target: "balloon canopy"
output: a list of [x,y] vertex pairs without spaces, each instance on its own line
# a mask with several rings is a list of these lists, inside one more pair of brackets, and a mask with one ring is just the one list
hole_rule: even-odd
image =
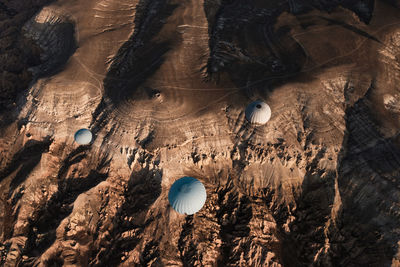
[[261,101],[254,101],[248,105],[245,111],[245,115],[247,120],[251,123],[260,125],[264,124],[268,122],[271,116],[271,110],[268,104],[265,103]]
[[190,215],[195,213],[199,211],[203,206],[205,202],[207,197],[205,188],[203,184],[198,180],[192,177],[185,176],[181,178],[174,182],[169,191],[168,198],[171,205],[173,209],[177,211],[178,213]]
[[86,129],[80,129],[75,133],[74,138],[77,143],[81,145],[86,145],[91,143],[93,136],[90,130]]

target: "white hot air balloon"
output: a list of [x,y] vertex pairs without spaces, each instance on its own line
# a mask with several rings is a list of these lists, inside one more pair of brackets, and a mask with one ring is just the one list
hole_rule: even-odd
[[75,133],[74,138],[77,143],[81,145],[86,145],[91,143],[93,136],[90,130],[86,129],[80,129]]
[[185,176],[181,178],[174,182],[169,191],[168,198],[171,205],[173,209],[179,213],[184,214],[191,215],[199,211],[203,206],[205,202],[207,197],[205,188],[203,184],[198,180],[192,177]]
[[271,110],[268,104],[265,103],[261,101],[254,101],[248,105],[245,111],[245,116],[248,121],[253,124],[260,125],[262,125],[268,122],[271,117]]

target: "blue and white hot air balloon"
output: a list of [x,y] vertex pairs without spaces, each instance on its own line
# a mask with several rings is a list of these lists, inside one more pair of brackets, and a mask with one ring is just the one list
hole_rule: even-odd
[[173,209],[179,213],[184,214],[191,215],[197,212],[202,208],[205,203],[207,195],[206,190],[203,184],[198,180],[192,177],[185,176],[181,178],[174,182],[169,191],[168,198],[171,205]]
[[80,129],[75,133],[74,138],[77,143],[81,145],[86,145],[91,143],[93,136],[90,130],[86,129]]

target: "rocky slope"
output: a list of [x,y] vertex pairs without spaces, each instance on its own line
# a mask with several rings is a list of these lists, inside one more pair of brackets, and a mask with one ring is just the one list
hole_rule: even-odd
[[[0,129],[0,265],[5,266],[400,266],[400,141],[399,137],[400,101],[400,13],[398,1],[266,1],[190,0],[186,1],[144,0],[59,0],[44,7],[35,15],[24,20],[22,36],[39,51],[40,60],[23,66],[31,72],[26,93],[20,93],[17,106],[8,112],[9,122]],[[169,186],[178,178],[187,175],[201,179],[207,190],[206,205],[193,216],[179,215],[169,206],[167,197]],[[272,118],[265,126],[255,127],[245,121],[244,112],[246,105],[255,99],[264,99],[272,108]],[[73,133],[80,128],[90,128],[95,137],[93,144],[79,147],[73,140]],[[8,1],[0,5],[2,10],[9,10],[11,5]]]
[[0,1],[0,72],[1,73],[0,80],[0,117],[2,126],[7,124],[15,120],[14,112],[22,105],[23,98],[18,100],[19,95],[24,93],[31,83],[35,78],[28,69],[41,63],[40,53],[43,52],[37,44],[31,39],[25,36],[22,29],[25,22],[31,18],[41,7],[52,1],[46,0],[29,1],[23,0],[14,0],[12,1]]

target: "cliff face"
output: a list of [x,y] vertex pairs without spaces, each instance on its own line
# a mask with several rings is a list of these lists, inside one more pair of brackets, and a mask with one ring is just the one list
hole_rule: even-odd
[[26,1],[24,0],[14,0],[12,1],[4,1],[0,2],[0,90],[0,118],[2,127],[15,120],[14,113],[18,112],[19,107],[23,105],[23,98],[18,100],[18,96],[24,93],[34,78],[28,68],[38,65],[41,61],[40,58],[41,48],[30,39],[25,36],[22,29],[25,22],[31,18],[42,6],[48,4],[49,0]]
[[[24,20],[23,36],[39,49],[40,61],[24,65],[34,81],[10,115],[9,123],[0,130],[0,265],[5,266],[394,266],[400,265],[400,183],[400,141],[399,137],[400,101],[400,12],[396,1],[244,1],[86,0],[59,0],[43,8],[31,18]],[[170,186],[180,176],[193,176],[202,181],[208,191],[206,205],[193,216],[179,215],[169,206],[167,196]],[[265,126],[254,127],[244,119],[246,104],[261,98],[271,106],[272,118]],[[73,140],[73,135],[79,128],[90,128],[94,135],[94,144],[79,147]]]

